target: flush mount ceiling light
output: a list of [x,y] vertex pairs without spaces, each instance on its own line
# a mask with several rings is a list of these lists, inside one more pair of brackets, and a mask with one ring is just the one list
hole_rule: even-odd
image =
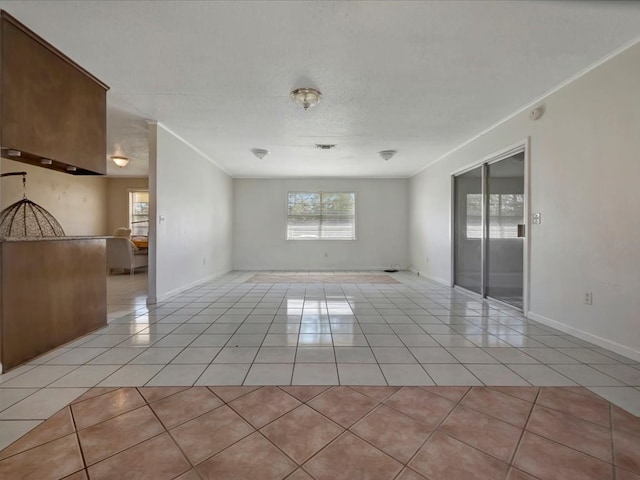
[[396,150],[385,150],[378,152],[381,157],[386,161],[387,161],[393,157],[397,152]]
[[316,105],[320,102],[322,96],[321,92],[315,89],[311,88],[299,88],[292,91],[290,95],[293,101],[298,105],[302,107],[306,110]]
[[265,149],[264,149],[255,148],[250,151],[259,159],[262,159],[267,155],[269,154],[269,151]]
[[121,156],[110,156],[111,160],[113,161],[115,165],[121,168],[125,167],[129,162],[131,160],[127,157]]

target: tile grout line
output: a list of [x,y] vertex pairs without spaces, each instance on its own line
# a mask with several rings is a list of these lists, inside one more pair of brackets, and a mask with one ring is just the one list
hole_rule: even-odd
[[613,479],[617,480],[618,476],[617,470],[615,462],[615,451],[614,432],[613,409],[611,402],[610,401],[608,406],[609,422],[609,427],[611,447],[611,459],[610,457],[612,467],[613,475]]
[[[191,468],[181,473],[174,478],[177,478],[191,469],[195,467],[191,462],[186,454],[178,443],[174,438],[170,431],[165,424],[164,424],[155,411],[147,401],[147,400],[137,388],[135,389],[145,402],[145,406],[148,408],[159,423],[162,426],[163,430],[160,434],[153,436],[133,446],[136,446],[154,438],[160,437],[166,433],[173,444],[178,450],[181,454],[183,458]],[[130,449],[134,447],[128,447],[125,451]],[[163,399],[172,396],[171,394],[167,397],[163,397]],[[210,411],[216,410],[215,408]],[[123,452],[118,452],[117,454]]]
[[[452,400],[448,399],[450,401],[454,404],[450,411],[437,424],[432,431],[425,440],[426,441],[422,442],[418,448],[406,463],[405,465],[409,468],[409,465],[417,456],[424,447],[439,431],[439,429],[443,424],[449,417],[457,408],[461,403],[464,398],[469,394],[473,387],[470,387],[467,391],[463,396],[459,398],[457,402],[453,402]],[[458,442],[460,440],[454,439]],[[422,475],[422,473],[419,474]]]
[[[509,462],[510,470],[516,468],[513,464],[519,452],[522,441],[525,434],[527,426],[528,425],[534,410],[537,404],[537,400],[542,392],[542,388],[538,388],[538,391],[531,405],[530,411],[524,424],[522,427],[520,435],[515,447],[511,455]],[[528,471],[523,470],[528,474]]]
[[74,429],[74,433],[75,437],[80,453],[83,465],[83,469],[87,474],[88,478],[88,467],[83,447],[81,441],[80,442],[79,430],[77,426],[74,413],[70,402],[65,408],[69,408],[69,414],[70,414]]

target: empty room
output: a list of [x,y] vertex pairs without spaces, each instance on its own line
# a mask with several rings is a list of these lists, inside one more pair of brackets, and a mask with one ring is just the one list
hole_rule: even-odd
[[337,480],[640,480],[640,198],[640,1],[151,1],[0,1],[0,479]]

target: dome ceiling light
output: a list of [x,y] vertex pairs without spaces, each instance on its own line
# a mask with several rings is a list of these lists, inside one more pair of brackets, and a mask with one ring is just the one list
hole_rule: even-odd
[[110,156],[111,160],[115,163],[114,164],[121,168],[126,167],[130,160],[128,157],[120,156]]
[[292,91],[290,95],[293,101],[298,105],[307,110],[312,107],[316,105],[320,102],[322,96],[321,92],[313,88],[299,88]]
[[386,161],[390,160],[397,152],[396,150],[384,150],[377,153]]

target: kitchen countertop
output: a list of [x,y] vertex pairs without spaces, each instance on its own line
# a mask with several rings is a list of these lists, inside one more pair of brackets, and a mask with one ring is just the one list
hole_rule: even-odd
[[53,236],[47,237],[21,237],[14,236],[10,237],[0,237],[0,242],[13,242],[36,241],[54,241],[77,240],[99,240],[108,238],[112,238],[109,236],[65,236],[57,237]]

